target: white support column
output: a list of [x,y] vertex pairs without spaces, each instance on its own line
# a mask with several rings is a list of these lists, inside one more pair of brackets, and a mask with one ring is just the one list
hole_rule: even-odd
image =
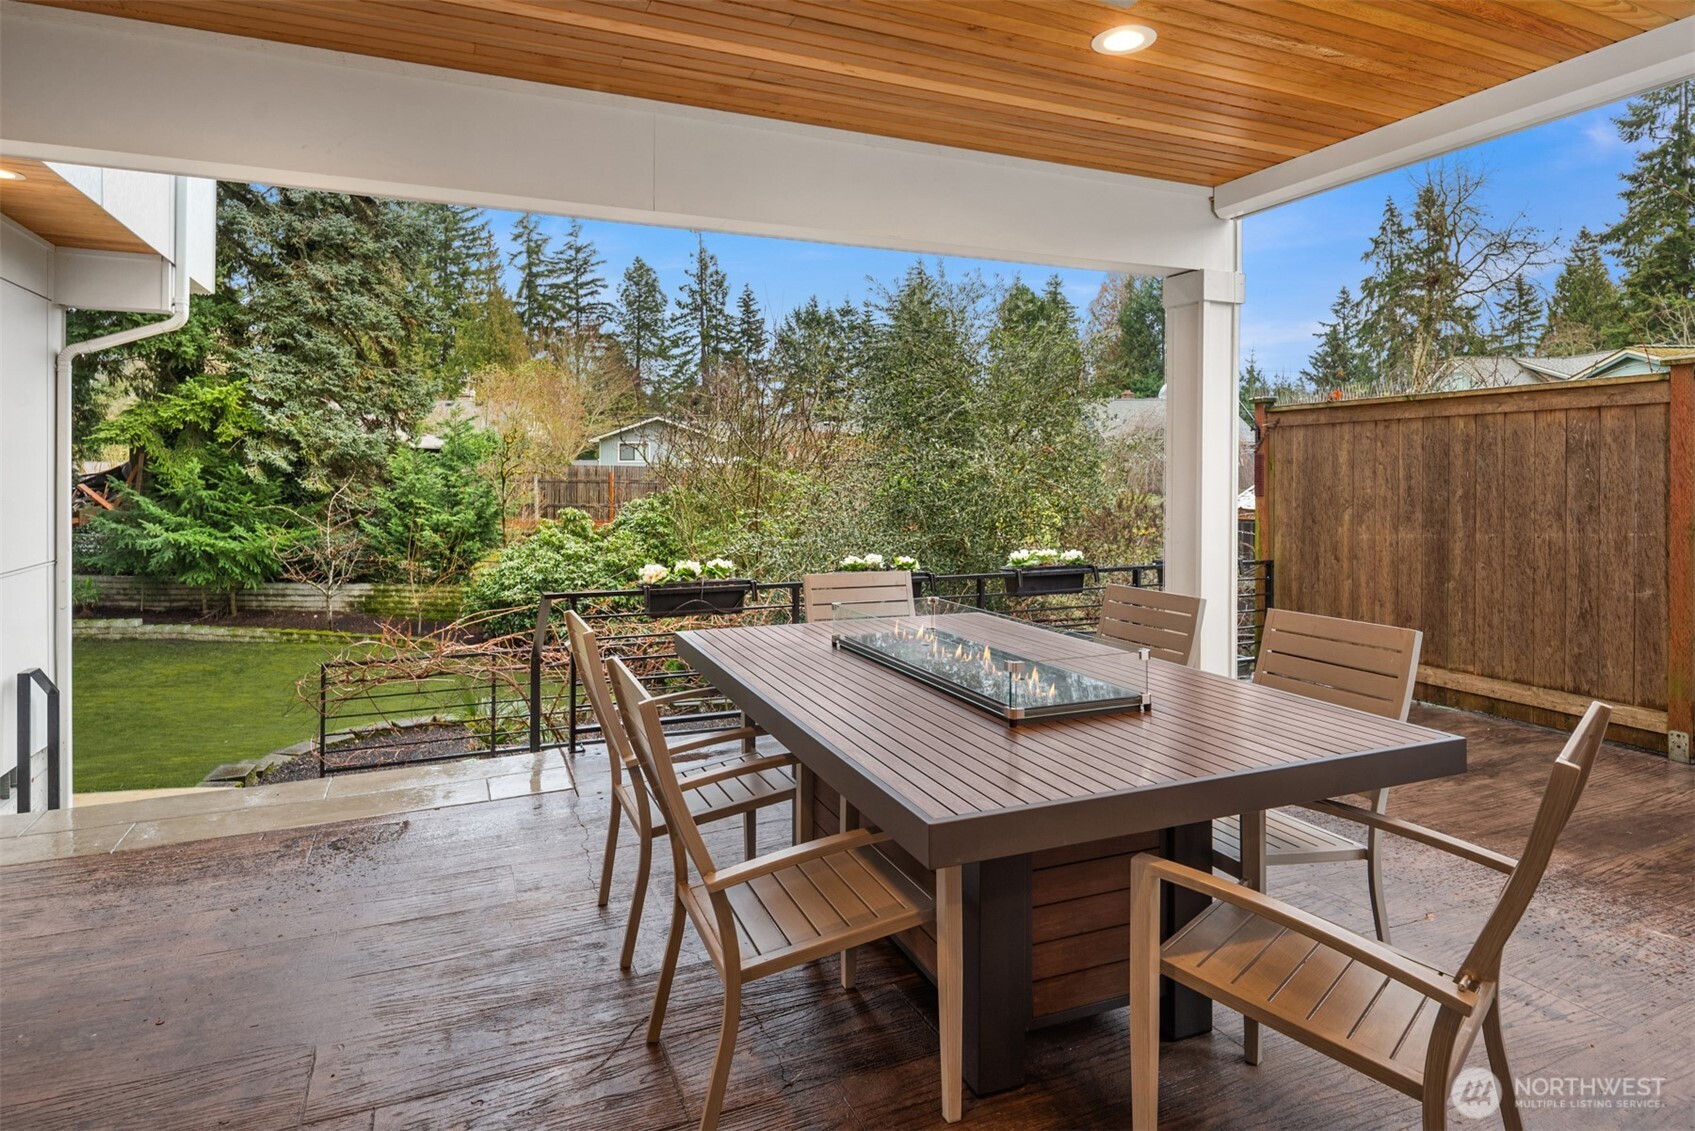
[[1200,629],[1199,667],[1220,674],[1234,674],[1237,558],[1236,517],[1238,442],[1238,395],[1237,350],[1239,309],[1244,297],[1244,280],[1240,272],[1207,270],[1168,275],[1163,283],[1166,318],[1165,589],[1202,597],[1207,602]]

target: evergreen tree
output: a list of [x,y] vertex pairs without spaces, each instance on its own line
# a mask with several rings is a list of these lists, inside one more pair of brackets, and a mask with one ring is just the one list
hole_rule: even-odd
[[[1397,203],[1392,198],[1386,199],[1379,227],[1362,259],[1371,268],[1360,286],[1361,316],[1358,329],[1358,341],[1371,359],[1373,369],[1384,374],[1402,372],[1408,368],[1410,344],[1417,331],[1412,302],[1414,271],[1412,264],[1413,233]],[[1325,358],[1321,368],[1309,362],[1314,374],[1336,373],[1335,358]],[[1333,382],[1324,387],[1337,387]]]
[[675,385],[682,387],[706,384],[731,355],[735,340],[735,327],[728,310],[729,294],[728,278],[701,239],[697,245],[697,252],[686,274],[677,303],[684,351],[684,367]]
[[515,310],[530,340],[532,351],[538,352],[553,338],[561,320],[555,302],[555,263],[546,233],[541,230],[540,219],[534,214],[526,212],[515,222],[512,235],[516,245],[510,261],[518,269],[518,281],[513,297]]
[[1374,377],[1368,355],[1361,345],[1362,330],[1359,309],[1347,288],[1342,287],[1331,307],[1332,322],[1320,322],[1319,342],[1300,375],[1315,388],[1325,390],[1368,384]]
[[1490,336],[1491,352],[1515,355],[1529,354],[1534,350],[1542,335],[1544,307],[1539,291],[1523,274],[1513,276],[1497,306]]
[[597,270],[605,264],[593,243],[584,237],[581,222],[573,219],[558,251],[550,256],[545,286],[549,308],[556,318],[559,331],[568,339],[572,355],[580,362],[591,341],[611,314],[611,306],[602,298],[607,284]]
[[834,307],[824,307],[814,295],[806,305],[791,312],[776,329],[772,349],[773,368],[784,380],[784,396],[792,402],[809,405],[820,419],[840,421],[858,384],[873,330],[868,312],[846,301]]
[[766,323],[751,285],[745,285],[738,297],[733,343],[730,353],[737,359],[748,365],[757,365],[765,359],[768,342]]
[[1107,280],[1091,306],[1086,339],[1093,387],[1097,395],[1109,396],[1128,391],[1139,397],[1155,397],[1164,383],[1164,334],[1163,279],[1114,276]]
[[1554,286],[1547,312],[1547,326],[1539,348],[1549,356],[1570,356],[1622,344],[1628,332],[1625,328],[1621,296],[1603,260],[1598,238],[1584,227],[1573,242]]
[[1242,419],[1250,423],[1254,422],[1254,400],[1274,395],[1272,386],[1268,378],[1257,362],[1256,354],[1250,350],[1239,373],[1238,385],[1239,389],[1239,414]]
[[419,282],[425,294],[429,319],[426,335],[443,396],[454,396],[477,365],[476,358],[467,356],[462,338],[486,303],[485,266],[490,255],[498,256],[489,224],[476,209],[452,205],[424,204],[416,206],[426,229],[425,271]]
[[1638,340],[1658,340],[1687,321],[1695,305],[1695,106],[1695,83],[1687,81],[1649,93],[1628,103],[1625,113],[1614,121],[1622,140],[1641,146],[1631,170],[1622,175],[1625,213],[1602,237],[1624,270],[1620,289]]
[[639,396],[663,400],[669,392],[665,381],[675,370],[679,344],[668,302],[656,271],[637,256],[626,270],[618,288],[616,304],[613,309],[613,338],[632,374]]
[[252,464],[312,490],[381,471],[399,435],[412,431],[432,403],[436,382],[420,332],[430,308],[414,282],[424,273],[427,225],[416,205],[313,191],[228,185],[220,208],[220,222],[229,232],[233,279],[245,295],[244,312],[249,321],[244,341],[226,355],[230,371],[245,378],[257,428],[244,447]]

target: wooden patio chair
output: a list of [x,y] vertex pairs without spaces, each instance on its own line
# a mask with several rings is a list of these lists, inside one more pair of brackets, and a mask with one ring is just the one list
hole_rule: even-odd
[[1147,648],[1153,658],[1185,666],[1193,666],[1205,600],[1201,598],[1113,583],[1104,587],[1097,638],[1105,642],[1135,648]]
[[833,620],[833,605],[840,604],[852,607],[855,612],[873,616],[910,616],[916,612],[910,571],[839,571],[804,575],[802,583],[804,612],[807,622]]
[[[615,707],[595,632],[575,611],[567,610],[566,616],[572,660],[604,736],[610,767],[611,806],[598,898],[600,908],[608,905],[622,818],[629,821],[637,837],[638,858],[637,873],[619,964],[621,970],[630,970],[645,900],[654,838],[668,836],[670,824],[655,812],[627,732],[624,714]],[[750,726],[714,732],[670,747],[671,756],[686,764],[688,806],[694,821],[701,824],[743,816],[745,853],[751,859],[757,852],[757,810],[794,799],[793,758],[787,755],[759,756],[754,740],[759,731]],[[652,701],[662,706],[701,698],[711,693],[696,689],[658,697]],[[709,749],[737,739],[743,744],[739,753],[712,755]]]
[[[1270,608],[1267,613],[1254,682],[1404,722],[1408,716],[1423,636],[1414,630]],[[1368,828],[1365,845],[1304,820],[1285,809],[1266,812],[1263,856],[1259,866],[1364,860],[1376,934],[1381,941],[1391,941],[1379,850],[1380,832]],[[1222,871],[1264,886],[1244,873],[1259,868],[1244,866],[1239,819],[1227,818],[1214,822],[1214,864]],[[1372,812],[1386,812],[1387,788],[1370,793]]]
[[[1582,794],[1610,716],[1610,708],[1592,703],[1555,763],[1522,857],[1518,861],[1432,830],[1358,807],[1323,802],[1323,809],[1508,874],[1506,886],[1457,973],[1450,974],[1244,886],[1146,853],[1133,859],[1130,956],[1131,1080],[1132,1126],[1154,1129],[1158,1113],[1158,994],[1162,974],[1422,1102],[1424,1128],[1444,1128],[1449,1090],[1481,1028],[1501,1097],[1501,1112],[1508,1131],[1521,1129],[1503,1038],[1499,1002],[1502,952],[1541,880],[1558,837]],[[1161,888],[1170,883],[1213,898],[1213,904],[1163,944],[1159,943]]]
[[935,901],[873,847],[888,836],[859,828],[803,843],[727,868],[718,867],[700,834],[689,803],[692,779],[679,776],[660,716],[661,700],[650,697],[620,659],[608,664],[638,758],[670,829],[676,893],[667,947],[647,1034],[650,1045],[659,1039],[678,958],[685,916],[694,923],[726,990],[715,1064],[700,1125],[703,1130],[717,1126],[737,1035],[742,987],[757,979],[933,921]]

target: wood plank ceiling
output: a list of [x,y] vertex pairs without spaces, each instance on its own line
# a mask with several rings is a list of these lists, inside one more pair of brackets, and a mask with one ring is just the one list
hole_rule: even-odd
[[157,255],[155,249],[138,237],[81,190],[65,180],[46,163],[9,157],[0,159],[0,167],[18,179],[0,179],[0,212],[55,246]]
[[[111,15],[1203,185],[1217,185],[1693,14],[1695,0],[1138,0],[563,0],[29,0]],[[1153,46],[1135,55],[1109,58],[1090,51],[1090,37],[1122,22],[1148,25],[1159,34]]]

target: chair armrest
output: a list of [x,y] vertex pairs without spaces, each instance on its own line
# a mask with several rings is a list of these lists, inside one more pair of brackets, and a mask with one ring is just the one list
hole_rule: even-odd
[[737,865],[717,870],[703,878],[705,889],[714,893],[817,858],[875,844],[889,839],[889,834],[859,829],[836,834],[777,851]]
[[667,705],[679,702],[684,702],[695,699],[722,698],[721,694],[712,688],[693,688],[651,697],[649,701],[656,704]]
[[1478,994],[1460,987],[1453,979],[1432,975],[1428,969],[1387,946],[1354,933],[1238,883],[1218,879],[1211,874],[1143,852],[1133,859],[1133,884],[1151,877],[1227,902],[1321,942],[1404,985],[1414,989],[1467,1017],[1477,1006]]
[[679,760],[678,756],[692,754],[730,742],[758,736],[759,732],[755,728],[747,727],[730,730],[720,730],[708,732],[698,738],[679,743],[667,743],[667,748],[674,761]]
[[774,769],[793,764],[794,758],[785,754],[762,757],[725,766],[701,774],[680,778],[679,785],[683,791],[693,790],[731,778],[757,773],[767,769]]
[[1426,845],[1509,875],[1517,866],[1517,860],[1418,824],[1387,816],[1359,806],[1333,800],[1306,803],[1300,807],[1355,822]]

